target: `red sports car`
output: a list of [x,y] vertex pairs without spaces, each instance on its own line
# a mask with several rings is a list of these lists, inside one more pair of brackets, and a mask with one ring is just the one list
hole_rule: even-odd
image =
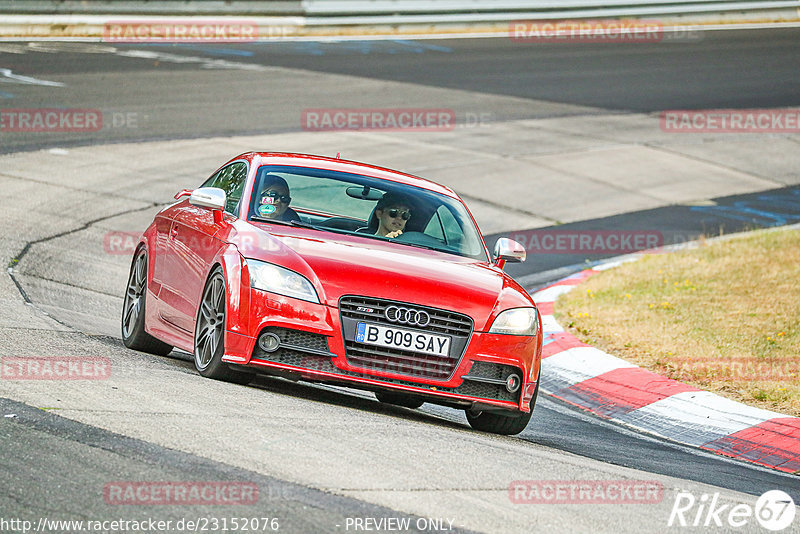
[[473,429],[515,435],[527,426],[537,396],[542,346],[540,318],[535,304],[527,292],[502,270],[506,261],[524,261],[526,251],[514,241],[500,238],[491,256],[470,212],[453,190],[416,176],[361,163],[311,155],[250,152],[234,158],[214,173],[199,189],[179,192],[175,203],[159,212],[141,237],[133,257],[122,316],[122,336],[126,347],[162,355],[176,347],[194,354],[195,366],[203,376],[246,384],[257,373],[372,390],[380,401],[415,408],[427,402],[463,409]]

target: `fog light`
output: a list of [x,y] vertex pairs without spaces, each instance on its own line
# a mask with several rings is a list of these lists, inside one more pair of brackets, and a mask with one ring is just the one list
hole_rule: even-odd
[[271,353],[277,350],[280,346],[280,339],[276,333],[268,332],[263,334],[259,337],[258,344],[261,349],[267,353]]
[[510,393],[514,393],[519,390],[521,384],[521,380],[519,376],[515,374],[512,374],[507,377],[506,382],[506,388]]

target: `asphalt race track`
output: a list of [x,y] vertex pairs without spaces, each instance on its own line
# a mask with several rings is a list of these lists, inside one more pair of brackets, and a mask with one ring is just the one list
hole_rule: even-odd
[[[800,136],[796,133],[670,133],[659,127],[659,113],[666,110],[800,107],[800,29],[702,32],[657,43],[535,44],[502,39],[320,42],[283,41],[237,45],[111,45],[103,43],[0,42],[0,183],[4,190],[0,259],[14,269],[0,281],[0,356],[86,356],[104,358],[113,370],[106,381],[0,381],[1,519],[164,520],[179,521],[241,517],[277,519],[283,532],[341,532],[369,530],[355,519],[407,518],[411,527],[401,531],[383,523],[383,531],[570,532],[684,531],[667,525],[677,494],[719,495],[720,504],[753,503],[766,491],[780,488],[800,504],[800,478],[715,456],[611,424],[542,395],[530,426],[517,437],[499,437],[470,431],[462,412],[426,405],[417,411],[381,405],[369,393],[263,378],[248,387],[209,381],[196,375],[190,356],[176,351],[165,359],[128,351],[119,340],[118,323],[130,255],[109,238],[140,232],[179,188],[196,186],[224,161],[245,150],[290,150],[343,156],[410,171],[451,186],[465,198],[490,242],[500,236],[545,231],[654,231],[665,245],[707,235],[800,222]],[[508,486],[516,480],[574,481],[656,481],[664,487],[663,499],[650,504],[514,504]],[[258,487],[258,501],[250,505],[118,505],[109,496],[109,485],[129,481],[243,481]],[[453,110],[457,127],[439,132],[314,131],[301,119],[304,109],[428,108]],[[530,291],[614,252],[561,251],[531,255],[527,263],[509,269]],[[38,132],[13,131],[9,113],[59,108],[95,111],[103,118],[100,127]],[[763,532],[754,520],[736,532]]]

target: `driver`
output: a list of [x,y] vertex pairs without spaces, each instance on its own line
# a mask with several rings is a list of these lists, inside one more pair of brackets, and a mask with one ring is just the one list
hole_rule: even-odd
[[408,221],[411,217],[412,213],[411,203],[405,196],[390,192],[385,194],[377,203],[375,211],[375,216],[377,220],[377,230],[374,234],[389,238],[395,238],[402,234]]
[[267,174],[262,181],[262,190],[257,199],[256,213],[261,217],[285,221],[298,221],[301,219],[296,212],[289,207],[291,200],[289,187],[285,179],[277,175],[271,174]]

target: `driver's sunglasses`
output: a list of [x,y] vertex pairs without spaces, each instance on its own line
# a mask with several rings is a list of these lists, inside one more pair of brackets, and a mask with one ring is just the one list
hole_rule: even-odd
[[411,215],[411,212],[406,210],[407,211],[401,211],[397,209],[391,209],[387,211],[390,218],[396,218],[399,216],[404,220],[409,220]]
[[265,196],[269,196],[268,197],[277,199],[284,203],[289,204],[291,201],[291,197],[287,195],[280,195],[280,193],[276,191],[270,191],[265,194]]

